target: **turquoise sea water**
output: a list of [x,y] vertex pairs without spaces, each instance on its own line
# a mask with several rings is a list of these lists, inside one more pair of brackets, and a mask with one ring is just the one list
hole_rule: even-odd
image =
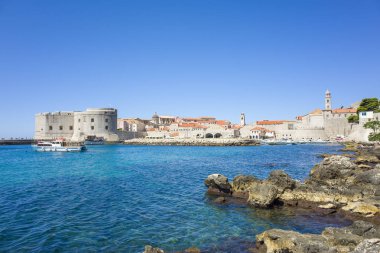
[[271,228],[293,229],[302,232],[319,233],[327,226],[341,226],[348,222],[339,217],[326,216],[286,209],[263,210],[236,205],[218,205],[213,203],[211,198],[205,194],[206,190],[203,182],[207,175],[214,173],[222,173],[231,179],[238,174],[251,174],[264,179],[273,169],[283,169],[294,178],[302,180],[306,178],[312,166],[321,160],[316,157],[320,153],[337,152],[341,146],[309,145],[242,147],[181,147],[104,145],[91,147],[85,153],[43,153],[35,152],[28,146],[0,146],[0,252],[142,252],[145,244],[151,244],[169,250],[181,250],[195,245],[207,252],[244,252],[254,243],[256,234]]

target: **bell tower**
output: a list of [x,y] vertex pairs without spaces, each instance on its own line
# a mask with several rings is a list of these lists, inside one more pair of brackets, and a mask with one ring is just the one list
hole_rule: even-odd
[[245,126],[246,124],[245,118],[245,114],[243,113],[241,113],[240,118],[240,124],[241,126]]
[[332,110],[331,94],[329,90],[326,90],[325,95],[325,110]]

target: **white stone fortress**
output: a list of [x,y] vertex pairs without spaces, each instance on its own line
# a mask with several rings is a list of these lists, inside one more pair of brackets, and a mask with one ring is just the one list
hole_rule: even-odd
[[70,141],[81,141],[85,140],[87,136],[93,136],[102,137],[107,141],[113,142],[120,140],[116,132],[117,128],[117,110],[113,108],[90,108],[85,111],[57,112],[39,113],[35,115],[35,139],[40,140],[50,140],[58,138],[64,138]]

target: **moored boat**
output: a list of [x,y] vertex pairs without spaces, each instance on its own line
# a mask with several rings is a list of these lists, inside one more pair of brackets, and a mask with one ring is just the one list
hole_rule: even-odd
[[86,140],[84,142],[85,145],[103,145],[104,143],[104,138],[102,137],[91,136],[87,136]]
[[86,150],[86,146],[79,142],[67,142],[61,139],[56,140],[51,142],[47,141],[40,141],[33,145],[32,146],[35,151],[44,152],[79,152],[84,151]]

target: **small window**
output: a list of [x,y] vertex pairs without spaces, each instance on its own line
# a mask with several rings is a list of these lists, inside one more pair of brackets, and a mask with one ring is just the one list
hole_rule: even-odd
[[105,130],[108,130],[108,126],[105,126]]
[[105,122],[108,123],[108,118],[107,119],[106,117]]
[[59,126],[59,130],[63,131],[61,130],[63,130],[63,126]]
[[94,126],[91,126],[91,130],[94,130]]
[[91,122],[94,122],[94,118],[91,118]]
[[70,125],[69,130],[73,130],[73,126],[71,126]]
[[51,126],[49,126],[49,130],[53,130],[53,127]]
[[78,123],[79,122],[82,120],[78,119]]

